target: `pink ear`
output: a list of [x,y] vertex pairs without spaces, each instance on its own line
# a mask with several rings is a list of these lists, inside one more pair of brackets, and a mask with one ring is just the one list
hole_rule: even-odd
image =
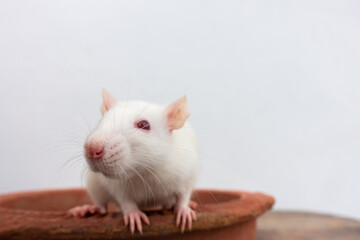
[[116,99],[111,95],[110,94],[110,93],[106,91],[108,90],[102,89],[102,95],[103,101],[101,105],[100,110],[103,116],[112,106],[113,106],[117,103]]
[[186,95],[171,104],[167,107],[167,118],[169,129],[170,131],[181,128],[184,124],[186,120],[190,115],[187,103]]

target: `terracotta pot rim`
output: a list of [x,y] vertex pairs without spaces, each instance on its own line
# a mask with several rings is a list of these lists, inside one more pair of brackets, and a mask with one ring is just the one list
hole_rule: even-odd
[[[65,211],[41,210],[32,210],[3,207],[10,202],[33,197],[65,195],[85,195],[87,191],[83,188],[72,188],[70,189],[57,189],[41,190],[17,192],[0,195],[0,215],[3,215],[4,219],[15,219],[23,219],[27,223],[26,227],[46,230],[60,228],[73,233],[86,234],[99,234],[100,229],[103,229],[102,223],[106,223],[107,231],[115,232],[123,236],[131,236],[127,228],[123,226],[121,214],[117,213],[109,214],[104,217],[93,216],[86,219],[82,218],[70,218]],[[242,191],[238,191],[215,189],[196,189],[195,192],[204,199],[208,198],[211,200],[212,194],[222,198],[220,202],[213,202],[209,201],[203,204],[199,203],[197,210],[197,220],[193,225],[192,231],[201,231],[226,227],[248,221],[255,218],[262,213],[272,207],[275,201],[273,197],[260,193],[251,193]],[[161,232],[166,235],[173,234],[180,231],[174,224],[174,217],[171,213],[167,215],[149,215],[150,221],[156,223],[144,229],[144,236],[156,236]],[[5,221],[5,225],[0,226],[0,232],[5,229],[10,230],[12,224],[7,225]],[[195,202],[197,197],[194,197]]]
[[[25,197],[30,197],[36,195],[46,195],[54,193],[75,193],[81,191],[86,191],[86,188],[79,187],[75,188],[65,188],[47,189],[27,190],[15,192],[11,192],[2,194],[0,194],[0,210],[9,210],[19,212],[37,212],[42,213],[46,212],[53,213],[62,213],[65,211],[57,210],[45,210],[23,209],[12,208],[6,207],[2,207],[1,205],[5,202]],[[275,199],[271,196],[264,194],[260,192],[250,192],[238,190],[223,189],[213,188],[197,188],[193,191],[196,193],[205,192],[209,192],[217,194],[224,194],[229,195],[229,199],[219,202],[209,203],[205,205],[216,205],[234,201],[238,202],[243,196],[248,197],[249,194],[254,195],[262,195],[267,198],[271,203],[272,201],[271,207],[275,203]],[[196,195],[192,197],[197,202]],[[213,197],[216,199],[216,196]]]

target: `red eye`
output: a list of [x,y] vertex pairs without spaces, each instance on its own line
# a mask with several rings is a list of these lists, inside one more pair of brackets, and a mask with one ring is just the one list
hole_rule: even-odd
[[136,127],[144,130],[150,130],[150,126],[149,122],[145,120],[142,120],[136,123]]

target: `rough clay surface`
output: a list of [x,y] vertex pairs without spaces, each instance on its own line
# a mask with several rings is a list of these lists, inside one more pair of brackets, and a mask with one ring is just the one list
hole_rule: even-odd
[[270,208],[274,203],[274,198],[265,194],[234,191],[208,190],[196,190],[192,198],[197,204],[196,210],[197,214],[197,219],[193,224],[191,232],[187,231],[181,235],[180,229],[175,226],[173,213],[167,210],[163,211],[154,209],[146,211],[152,225],[144,227],[142,236],[138,232],[133,236],[128,228],[124,226],[122,215],[114,206],[110,206],[110,212],[104,216],[97,215],[85,218],[72,218],[65,212],[72,207],[81,204],[91,203],[85,189],[71,189],[69,190],[51,190],[9,194],[0,196],[0,239],[119,239],[141,238],[152,239],[197,239],[203,235],[207,235],[206,239],[217,239],[227,233],[230,235],[225,239],[237,239],[242,233],[245,239],[255,239],[255,218]]

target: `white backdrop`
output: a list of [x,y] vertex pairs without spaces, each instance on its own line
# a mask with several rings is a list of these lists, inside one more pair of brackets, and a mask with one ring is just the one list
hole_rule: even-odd
[[105,87],[120,100],[136,99],[166,104],[187,93],[192,114],[190,119],[198,134],[201,147],[203,168],[199,187],[239,189],[261,191],[274,195],[277,199],[276,208],[318,211],[360,218],[360,194],[359,190],[360,150],[360,24],[360,1],[244,1],[72,1],[0,1],[0,152],[1,156],[0,179],[0,192],[76,186],[81,186],[81,170],[84,162],[74,160],[62,166],[73,155],[81,152],[82,137],[86,136],[87,124],[94,126],[100,118],[99,108],[101,87]]

